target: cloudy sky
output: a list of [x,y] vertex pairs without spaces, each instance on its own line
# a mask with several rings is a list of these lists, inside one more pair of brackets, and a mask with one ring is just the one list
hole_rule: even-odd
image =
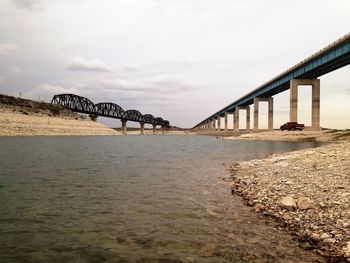
[[[95,102],[113,101],[125,109],[135,109],[168,119],[175,126],[192,127],[203,119],[330,43],[350,32],[350,0],[283,0],[90,0],[0,0],[0,93],[48,101],[57,93],[73,93],[88,97]],[[321,77],[321,127],[350,128],[350,66]],[[275,96],[275,127],[288,120],[288,92]],[[311,93],[310,88],[300,88],[300,122],[310,123]],[[262,103],[261,128],[266,124],[266,105]],[[119,120],[100,120],[112,126],[120,126]]]

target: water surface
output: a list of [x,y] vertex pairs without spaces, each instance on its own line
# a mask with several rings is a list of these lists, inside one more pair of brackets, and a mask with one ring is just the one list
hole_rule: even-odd
[[314,143],[236,141],[218,140],[212,137],[196,136],[121,136],[117,137],[30,137],[0,138],[0,262],[198,262],[275,262],[316,261],[318,257],[300,249],[290,236],[265,222],[243,205],[240,198],[231,195],[227,184],[220,178],[227,174],[223,163],[262,157],[275,152],[289,151],[315,146]]

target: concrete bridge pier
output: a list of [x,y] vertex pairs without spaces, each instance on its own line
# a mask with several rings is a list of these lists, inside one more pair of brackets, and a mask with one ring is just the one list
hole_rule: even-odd
[[215,131],[215,119],[211,119],[211,130],[214,131]]
[[250,107],[248,106],[236,106],[236,109],[234,115],[234,129],[235,131],[239,131],[239,111],[242,110],[246,110],[246,130],[249,131],[250,131]]
[[224,131],[226,132],[228,129],[228,114],[229,113],[225,112],[224,117]]
[[96,115],[90,114],[89,116],[91,120],[92,121],[97,122],[97,120],[98,116]]
[[240,108],[236,107],[233,118],[234,118],[234,131],[239,131],[239,109]]
[[217,118],[217,129],[220,133],[221,129],[221,118],[219,115]]
[[290,81],[290,122],[297,122],[298,104],[298,86],[301,85],[311,85],[312,87],[312,122],[311,129],[314,130],[320,130],[320,80],[318,79],[294,79]]
[[127,131],[127,120],[122,119],[121,121],[122,123],[122,133],[126,135]]
[[144,129],[145,123],[141,122],[140,125],[140,134],[143,135],[144,135]]
[[273,129],[273,97],[269,97],[265,98],[256,97],[255,99],[254,97],[254,131],[258,131],[259,129],[259,102],[267,101],[268,103],[268,130],[272,131]]

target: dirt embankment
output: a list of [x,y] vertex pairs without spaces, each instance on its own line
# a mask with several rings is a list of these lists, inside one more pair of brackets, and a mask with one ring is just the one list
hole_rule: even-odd
[[119,135],[122,134],[109,128],[101,124],[92,121],[84,117],[62,107],[53,105],[47,103],[21,99],[8,96],[0,95],[0,136],[19,136],[54,135]]
[[306,249],[314,249],[318,253],[333,260],[346,261],[350,262],[350,142],[349,138],[350,132],[344,132],[340,134],[336,133],[333,137],[336,141],[320,147],[281,154],[275,154],[260,160],[252,160],[247,162],[235,163],[230,166],[231,178],[230,184],[233,194],[240,194],[251,208],[261,214],[273,218],[298,238]]

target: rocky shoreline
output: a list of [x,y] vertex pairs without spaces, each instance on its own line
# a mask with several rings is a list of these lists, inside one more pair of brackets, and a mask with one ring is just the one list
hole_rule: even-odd
[[315,148],[280,154],[275,154],[263,159],[230,164],[229,170],[231,174],[230,185],[233,194],[241,195],[246,202],[254,211],[277,221],[279,225],[295,235],[305,249],[310,249],[327,258],[332,262],[350,262],[350,141],[348,136],[340,140]]

